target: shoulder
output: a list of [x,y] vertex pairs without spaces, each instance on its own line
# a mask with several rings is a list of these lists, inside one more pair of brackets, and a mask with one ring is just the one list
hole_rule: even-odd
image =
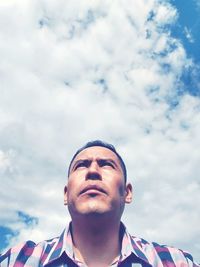
[[2,263],[3,262],[8,264],[4,266],[9,266],[15,263],[20,261],[20,259],[26,260],[25,259],[26,257],[31,255],[36,245],[33,241],[25,241],[27,242],[20,243],[17,245],[11,248],[4,253],[2,254],[0,254],[0,263]]
[[200,265],[194,263],[192,255],[180,249],[172,247],[173,246],[162,245],[155,242],[149,242],[144,239],[132,236],[131,237],[132,245],[134,250],[139,250],[144,254],[147,261],[153,265],[160,263],[164,266],[171,266],[169,265],[176,266],[191,266],[195,267],[196,266],[200,266]]
[[15,264],[19,264],[15,266],[24,266],[24,264],[28,261],[36,263],[37,262],[38,263],[44,258],[48,255],[48,253],[57,241],[58,237],[51,239],[42,241],[37,244],[34,242],[30,240],[27,241],[19,244],[11,248],[4,253],[0,255],[0,264],[2,263],[6,264],[1,266],[12,266]]

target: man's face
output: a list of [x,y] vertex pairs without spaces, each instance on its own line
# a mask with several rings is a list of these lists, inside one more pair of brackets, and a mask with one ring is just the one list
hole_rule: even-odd
[[121,218],[125,203],[131,203],[131,186],[130,184],[126,186],[124,177],[120,162],[116,154],[107,148],[98,146],[94,146],[85,149],[78,154],[71,165],[70,173],[67,186],[65,188],[65,193],[64,198],[65,202],[68,206],[69,211],[72,217],[82,215],[87,215],[91,214],[96,215],[100,214],[111,213],[119,219]]

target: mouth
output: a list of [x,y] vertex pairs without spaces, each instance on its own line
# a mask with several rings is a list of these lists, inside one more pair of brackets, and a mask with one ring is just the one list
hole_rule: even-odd
[[100,193],[100,194],[104,193],[102,194],[106,194],[106,192],[102,187],[95,185],[88,185],[90,186],[86,186],[82,191],[81,189],[80,195],[86,194],[91,195],[95,195]]

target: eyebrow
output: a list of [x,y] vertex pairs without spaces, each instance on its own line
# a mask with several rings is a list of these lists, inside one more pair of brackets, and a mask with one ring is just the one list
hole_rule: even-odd
[[98,162],[104,161],[102,162],[106,161],[104,162],[108,161],[112,163],[117,167],[119,166],[117,164],[113,159],[109,158],[101,158],[96,160],[98,161],[96,162],[100,161]]
[[[92,162],[92,158],[86,159],[85,158],[81,159],[75,160],[73,164],[72,165],[70,172],[71,172],[78,163],[83,162],[87,163]],[[119,168],[118,164],[112,159],[110,158],[97,158],[96,160],[97,162],[106,161],[112,162],[115,166],[115,167]]]

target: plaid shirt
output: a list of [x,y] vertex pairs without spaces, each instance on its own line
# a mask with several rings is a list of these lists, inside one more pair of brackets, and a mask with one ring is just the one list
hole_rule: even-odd
[[[43,267],[65,267],[86,266],[74,257],[71,234],[69,225],[63,232],[60,237],[57,237],[50,240],[43,241],[37,244],[32,241],[28,241],[10,249],[4,254],[0,255],[0,266],[3,267]],[[119,266],[124,267],[138,266],[148,267],[146,266],[165,267],[200,267],[200,265],[194,263],[191,255],[178,249],[172,247],[162,246],[156,243],[150,243],[142,239],[136,237],[132,237],[126,230],[123,224],[121,225],[122,233],[122,244],[121,255],[118,261],[110,265],[113,267]]]

